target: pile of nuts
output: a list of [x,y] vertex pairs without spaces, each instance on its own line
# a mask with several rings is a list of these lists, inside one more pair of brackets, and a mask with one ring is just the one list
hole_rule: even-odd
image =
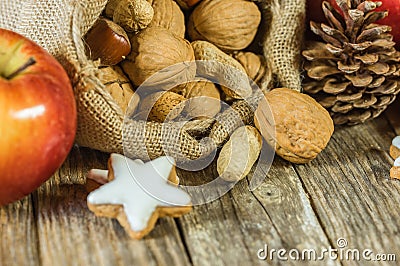
[[[231,101],[248,97],[252,92],[249,78],[258,83],[265,72],[265,63],[262,56],[249,51],[244,51],[254,40],[261,18],[261,14],[256,4],[246,0],[109,0],[101,18],[95,24],[85,37],[88,56],[93,60],[98,60],[101,64],[99,78],[124,112],[129,110],[129,115],[156,122],[183,118],[195,119],[212,118],[221,111],[221,100]],[[138,87],[147,84],[150,79],[152,86],[146,86],[146,90],[137,90]],[[172,66],[167,75],[160,74],[164,69]],[[203,60],[203,64],[196,64],[194,60]],[[135,97],[132,102],[130,97]]]
[[[266,73],[266,66],[263,56],[253,53],[248,48],[254,41],[261,19],[260,10],[254,2],[245,0],[109,0],[102,16],[85,37],[89,57],[100,62],[99,77],[114,100],[128,116],[155,122],[174,121],[182,118],[190,120],[215,117],[223,108],[221,102],[231,102],[249,97],[252,93],[252,82],[259,83]],[[306,163],[315,158],[320,151],[325,148],[333,132],[333,124],[327,112],[317,103],[307,96],[288,89],[277,89],[264,95],[269,106],[258,106],[255,122],[257,127],[245,126],[238,128],[221,150],[217,163],[217,169],[223,179],[230,181],[238,181],[247,175],[261,153],[262,141],[261,132],[264,137],[275,149],[278,155],[292,162],[299,163]],[[271,107],[274,121],[271,121],[267,111]]]

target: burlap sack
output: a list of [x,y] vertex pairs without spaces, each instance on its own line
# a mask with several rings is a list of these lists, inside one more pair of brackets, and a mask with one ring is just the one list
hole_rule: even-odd
[[[235,129],[243,123],[247,124],[252,122],[253,114],[259,95],[255,95],[248,102],[240,101],[233,104],[232,109],[218,115],[219,124],[209,120],[191,122],[184,125],[178,122],[160,124],[141,121],[124,120],[124,115],[109,93],[105,91],[98,79],[96,65],[86,57],[83,43],[81,39],[99,16],[106,4],[107,0],[1,0],[0,5],[0,27],[11,29],[33,40],[46,49],[58,59],[67,71],[73,84],[78,110],[78,128],[76,141],[79,145],[107,152],[125,153],[132,157],[144,159],[154,158],[167,153],[179,160],[202,158],[224,142]],[[305,0],[254,0],[261,8],[267,27],[263,26],[264,51],[271,74],[266,76],[263,83],[263,88],[269,88],[276,84],[300,90],[299,56],[305,16]],[[199,134],[210,136],[199,142],[195,136]]]

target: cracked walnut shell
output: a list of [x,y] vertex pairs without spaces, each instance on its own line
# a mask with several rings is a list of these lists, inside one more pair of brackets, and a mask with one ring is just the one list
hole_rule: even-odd
[[261,101],[255,113],[255,123],[265,139],[271,146],[275,146],[275,150],[278,155],[287,160],[294,163],[306,163],[314,159],[327,145],[333,133],[334,129],[333,122],[329,114],[322,106],[309,96],[287,88],[278,88],[266,93],[265,96],[266,101]]

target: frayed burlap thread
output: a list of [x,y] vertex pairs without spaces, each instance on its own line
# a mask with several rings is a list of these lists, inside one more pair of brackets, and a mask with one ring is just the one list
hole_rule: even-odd
[[[156,123],[141,121],[134,121],[124,117],[122,111],[98,79],[97,64],[86,57],[84,44],[82,38],[98,18],[108,1],[106,0],[3,0],[0,3],[0,26],[17,32],[35,41],[56,57],[68,72],[74,89],[78,112],[78,124],[76,141],[79,145],[107,152],[123,153],[133,158],[148,160],[167,154],[180,161],[205,157],[224,143],[232,132],[239,126],[253,123],[253,114],[259,95],[254,95],[247,101],[237,101],[231,108],[217,115],[217,122],[213,119],[184,123],[180,122]],[[279,84],[298,90],[300,85],[299,64],[300,44],[299,39],[302,34],[305,0],[257,0],[259,6],[271,16],[272,29],[265,33],[265,47],[270,47],[274,49],[264,49],[268,64]],[[262,86],[273,87],[273,81],[268,74]],[[197,136],[205,134],[209,136],[199,141]]]

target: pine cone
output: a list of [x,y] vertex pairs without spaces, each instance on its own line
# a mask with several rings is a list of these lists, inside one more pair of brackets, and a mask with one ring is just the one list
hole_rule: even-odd
[[387,16],[387,11],[378,12],[374,10],[383,3],[360,0],[335,0],[342,11],[342,13],[337,12],[328,2],[324,1],[322,7],[329,25],[310,22],[311,29],[314,33],[320,36],[324,42],[307,42],[306,49],[302,53],[306,60],[304,68],[307,72],[307,77],[303,85],[304,91],[312,96],[323,106],[327,108],[336,124],[357,124],[380,115],[395,98],[400,89],[399,79],[400,71],[400,53],[394,47],[393,36],[389,33],[392,29],[388,26],[375,24],[375,22]]

